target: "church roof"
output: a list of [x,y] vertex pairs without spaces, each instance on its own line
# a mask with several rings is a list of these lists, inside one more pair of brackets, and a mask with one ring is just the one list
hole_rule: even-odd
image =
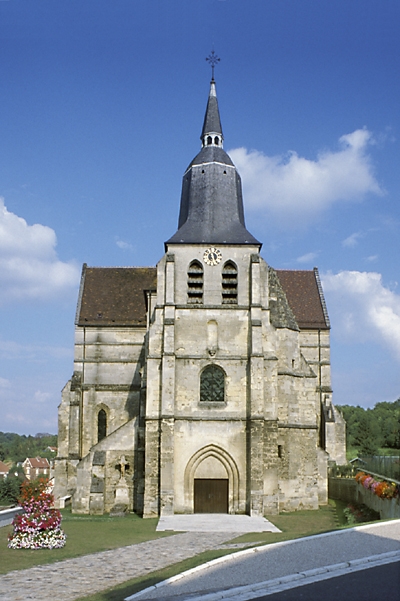
[[88,267],[84,265],[82,275],[81,286],[77,310],[76,324],[83,326],[113,326],[146,325],[146,291],[156,289],[156,267]]
[[319,278],[318,269],[315,267],[313,271],[281,270],[275,270],[300,329],[330,329],[330,324],[323,293]]
[[[84,264],[77,310],[76,324],[82,326],[146,326],[146,291],[156,290],[156,267],[88,267]],[[330,326],[322,290],[319,281],[318,270],[309,271],[275,270],[291,310],[286,309],[284,299],[277,298],[278,302],[275,312],[280,323],[280,327],[289,327],[297,330],[296,324],[302,329],[329,329]]]
[[210,133],[216,133],[222,135],[222,128],[220,118],[218,103],[216,93],[215,81],[212,79],[210,87],[210,91],[205,115],[201,137],[202,141],[206,135]]
[[241,181],[240,177],[232,161],[222,147],[223,139],[215,85],[216,81],[212,80],[201,137],[203,145],[200,151],[190,164],[183,177],[178,230],[165,244],[230,244],[239,245],[246,244],[261,245],[246,228],[244,216]]

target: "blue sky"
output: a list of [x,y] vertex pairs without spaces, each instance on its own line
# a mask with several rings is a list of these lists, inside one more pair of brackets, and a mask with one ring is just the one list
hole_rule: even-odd
[[213,47],[222,60],[216,68],[217,91],[225,140],[224,145],[242,175],[247,228],[263,243],[262,256],[275,268],[304,269],[319,267],[332,326],[332,370],[334,402],[369,407],[382,400],[392,401],[400,396],[400,292],[399,288],[400,214],[400,57],[400,5],[397,0],[54,0],[0,0],[0,430],[23,433],[56,432],[60,391],[72,374],[74,318],[82,262],[92,266],[155,265],[164,252],[163,243],[176,231],[182,174],[201,146],[199,138],[209,89],[210,69],[205,59]]

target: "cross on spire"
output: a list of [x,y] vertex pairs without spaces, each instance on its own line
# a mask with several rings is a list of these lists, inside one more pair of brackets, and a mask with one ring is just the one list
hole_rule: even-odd
[[212,71],[212,81],[214,81],[214,69],[216,65],[219,61],[220,63],[220,58],[216,55],[214,50],[212,50],[210,55],[207,58],[206,56],[206,61],[211,65]]

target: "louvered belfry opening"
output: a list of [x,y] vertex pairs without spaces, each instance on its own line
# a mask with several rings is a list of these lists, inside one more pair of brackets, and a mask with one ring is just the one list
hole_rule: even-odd
[[193,304],[203,304],[203,268],[201,264],[197,261],[193,261],[190,265],[188,271],[188,282],[187,297],[188,303]]
[[238,282],[237,271],[237,267],[232,261],[228,261],[224,266],[222,272],[222,304],[237,304],[237,296],[238,298],[237,290]]

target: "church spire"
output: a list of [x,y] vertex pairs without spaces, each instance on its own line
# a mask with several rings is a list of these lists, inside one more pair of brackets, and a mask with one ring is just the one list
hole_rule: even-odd
[[215,80],[213,78],[211,81],[208,101],[201,135],[202,145],[203,147],[212,145],[223,147],[223,137],[219,111],[216,90]]
[[[229,244],[240,245],[244,244],[261,245],[247,230],[245,226],[241,182],[240,177],[232,161],[222,147],[223,138],[219,112],[214,77],[212,77],[209,96],[202,131],[202,149],[190,164],[185,173],[183,179],[178,230],[165,244]],[[217,59],[213,56],[214,65]]]

